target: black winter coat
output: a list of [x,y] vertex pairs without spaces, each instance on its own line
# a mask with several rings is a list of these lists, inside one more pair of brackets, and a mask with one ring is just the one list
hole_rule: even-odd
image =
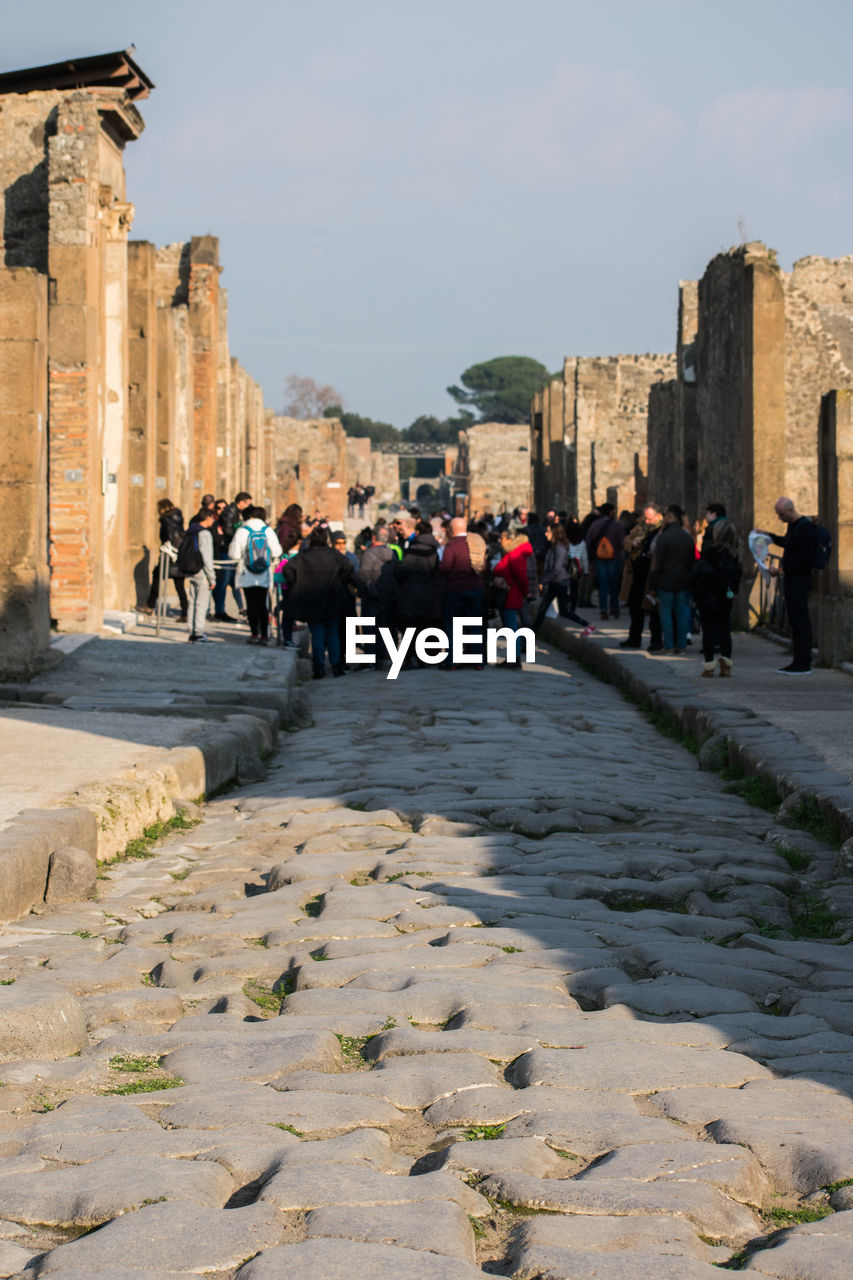
[[289,586],[285,594],[285,608],[288,618],[307,622],[329,622],[345,612],[348,596],[346,584],[353,579],[353,567],[346,557],[328,546],[310,546],[287,561],[282,573]]
[[721,608],[726,600],[728,591],[737,592],[742,578],[742,569],[739,561],[726,550],[711,545],[703,548],[701,557],[694,565],[690,572],[689,587],[698,607],[703,610],[715,610]]
[[442,615],[438,569],[438,545],[432,534],[420,534],[412,541],[394,570],[398,593],[396,609],[396,619],[407,624],[435,622],[439,621]]

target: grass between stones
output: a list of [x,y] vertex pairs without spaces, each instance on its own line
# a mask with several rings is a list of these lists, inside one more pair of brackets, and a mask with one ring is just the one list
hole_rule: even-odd
[[373,1037],[369,1036],[351,1037],[336,1033],[336,1037],[340,1044],[343,1061],[346,1068],[362,1070],[370,1070],[370,1064],[366,1062],[363,1056],[363,1050]]
[[764,1216],[775,1224],[783,1226],[820,1221],[834,1212],[830,1206],[826,1205],[807,1206],[797,1209],[789,1209],[776,1206],[763,1210]]
[[476,1125],[466,1129],[462,1135],[465,1141],[492,1140],[500,1138],[506,1129],[506,1123],[489,1125]]
[[259,979],[250,979],[243,985],[243,993],[263,1011],[265,1017],[275,1016],[279,1014],[283,996],[289,993],[288,988],[292,990],[293,978],[287,975],[277,985],[282,989],[281,994],[276,993],[271,985]]
[[172,1075],[161,1070],[161,1057],[157,1055],[134,1055],[119,1054],[112,1057],[109,1062],[110,1070],[136,1075],[136,1079],[126,1081],[101,1091],[104,1095],[124,1096],[159,1091],[182,1086],[185,1082],[180,1078]]
[[287,1123],[281,1122],[271,1122],[271,1127],[275,1127],[301,1139],[305,1136],[303,1132],[298,1130],[293,1126]]
[[[99,868],[107,868],[122,862],[135,859],[145,859],[155,856],[154,846],[166,836],[174,832],[190,830],[200,822],[200,817],[192,817],[180,810],[170,818],[164,821],[159,820],[144,829],[142,835],[128,842],[124,852],[108,862],[99,862]],[[182,875],[174,878],[184,878]]]

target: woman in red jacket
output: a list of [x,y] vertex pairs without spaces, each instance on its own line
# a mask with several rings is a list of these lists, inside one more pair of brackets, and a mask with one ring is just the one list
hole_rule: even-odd
[[[494,568],[494,578],[500,577],[507,583],[508,591],[501,613],[502,624],[515,630],[527,622],[527,602],[532,594],[531,577],[531,566],[535,567],[533,548],[526,534],[517,534],[507,531],[501,535],[501,544],[504,554]],[[515,662],[506,661],[508,666],[521,666],[521,658],[516,658]]]

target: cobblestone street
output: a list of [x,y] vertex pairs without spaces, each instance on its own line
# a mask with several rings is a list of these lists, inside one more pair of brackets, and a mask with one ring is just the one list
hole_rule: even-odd
[[265,780],[210,800],[195,826],[171,835],[147,856],[103,867],[99,898],[5,925],[0,933],[0,1027],[18,1052],[0,1067],[0,1276],[153,1280],[203,1274],[215,1280],[471,1280],[484,1274],[531,1280],[713,1280],[723,1267],[777,1280],[849,1280],[853,1248],[853,954],[849,884],[833,885],[834,848],[751,804],[611,687],[545,647],[527,670],[405,671],[395,683],[372,670],[310,687],[315,727],[285,736]]

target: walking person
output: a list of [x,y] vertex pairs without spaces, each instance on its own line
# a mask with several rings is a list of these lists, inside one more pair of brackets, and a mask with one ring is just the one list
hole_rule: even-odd
[[331,547],[327,526],[317,524],[309,533],[307,547],[287,561],[282,571],[289,587],[285,597],[285,605],[291,620],[299,619],[307,624],[311,635],[313,679],[322,679],[326,675],[325,658],[327,652],[334,677],[345,674],[339,640],[339,617],[345,605],[346,590],[354,575],[351,563]]
[[[784,549],[781,564],[782,582],[787,616],[791,628],[793,653],[791,663],[776,670],[781,674],[790,675],[811,674],[812,650],[812,630],[808,599],[812,583],[812,572],[816,566],[820,544],[820,538],[816,524],[798,513],[792,500],[784,495],[775,502],[776,515],[787,525],[786,532],[780,536],[768,531],[760,531]],[[779,576],[780,569],[775,566],[769,570],[772,576]]]
[[597,581],[601,619],[618,619],[620,615],[619,602],[619,592],[621,577],[621,564],[625,533],[623,522],[614,517],[614,509],[611,503],[606,502],[599,505],[599,517],[590,526],[586,536],[589,558]]
[[[239,612],[242,602],[235,587],[235,567],[231,565],[219,565],[216,569],[216,584],[213,590],[214,621],[233,623],[239,621],[227,613],[225,601],[228,587],[230,586]],[[214,523],[212,527],[215,561],[222,561],[229,558],[229,548],[233,530],[230,534],[226,531],[230,526],[229,522],[223,522],[223,514],[227,505],[223,498],[214,503]]]
[[586,628],[586,620],[575,612],[569,598],[571,586],[574,582],[576,600],[579,569],[570,555],[569,535],[561,523],[554,522],[546,526],[545,535],[547,545],[546,549],[542,582],[542,596],[533,626],[533,631],[538,631],[543,624],[548,607],[555,598],[558,603],[559,615]]
[[[184,521],[182,513],[167,497],[157,503],[160,545],[164,544],[174,549],[173,553],[177,553],[185,535]],[[188,602],[184,578],[179,572],[176,561],[170,556],[167,561],[167,575],[174,583],[180,606],[179,621],[186,622],[188,613]],[[153,570],[151,586],[146,605],[139,611],[146,614],[153,613],[159,597],[161,587],[160,578],[160,556]]]
[[682,509],[675,503],[665,510],[663,527],[654,541],[651,566],[648,577],[648,593],[651,603],[658,601],[664,648],[663,652],[678,654],[684,653],[690,624],[690,599],[689,584],[690,574],[696,561],[695,545],[691,534],[682,525]]
[[732,661],[731,611],[742,577],[737,532],[729,518],[717,516],[711,524],[711,539],[704,538],[700,560],[695,563],[690,575],[690,588],[699,613],[702,629],[703,664],[702,677],[713,678],[715,671],[715,652],[719,649],[719,677],[732,677]]
[[212,643],[205,630],[212,589],[216,581],[213,559],[213,540],[211,531],[214,520],[213,508],[203,508],[195,516],[185,535],[178,553],[177,567],[187,579],[189,600],[189,641],[197,643]]
[[266,521],[266,508],[250,506],[243,510],[244,519],[232,538],[228,552],[230,558],[237,561],[236,584],[245,593],[246,611],[251,633],[247,643],[264,646],[268,645],[269,619],[269,604],[268,595],[273,579],[273,566],[279,562],[283,553],[278,537]]

